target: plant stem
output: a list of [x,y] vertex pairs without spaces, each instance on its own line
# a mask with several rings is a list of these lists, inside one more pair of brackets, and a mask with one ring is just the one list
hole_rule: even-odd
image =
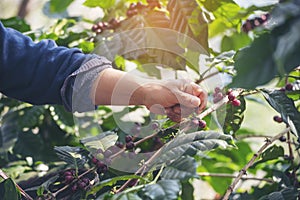
[[[231,178],[236,178],[237,176],[232,174],[218,173],[214,173],[200,172],[202,173],[198,173],[198,175],[203,177],[207,176],[210,177],[214,177]],[[241,177],[242,180],[250,180],[265,181],[269,183],[273,183],[275,182],[271,179],[265,178],[249,177]]]
[[[21,194],[22,195],[28,200],[33,200],[33,198],[29,195],[16,183],[14,183],[16,187],[17,187]],[[0,168],[0,178],[1,176],[4,180],[9,179],[9,178]]]
[[276,140],[280,138],[282,136],[290,131],[290,128],[286,128],[286,129],[275,136],[271,138],[266,140],[265,144],[259,149],[257,153],[255,153],[251,159],[243,168],[236,177],[233,182],[228,188],[223,198],[223,200],[228,200],[230,195],[233,191],[236,186],[240,180],[241,178],[242,180],[243,175],[246,175],[246,170],[247,172],[248,168],[252,166],[257,158],[258,157],[262,154],[265,149]]

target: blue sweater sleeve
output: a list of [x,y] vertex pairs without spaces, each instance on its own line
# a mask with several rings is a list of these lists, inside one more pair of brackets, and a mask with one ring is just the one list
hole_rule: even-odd
[[79,68],[89,57],[77,49],[71,49],[64,47],[58,47],[53,40],[44,40],[37,43],[33,42],[30,38],[12,29],[4,27],[0,21],[0,92],[10,97],[33,104],[63,104],[63,100],[61,94],[61,89],[67,77]]

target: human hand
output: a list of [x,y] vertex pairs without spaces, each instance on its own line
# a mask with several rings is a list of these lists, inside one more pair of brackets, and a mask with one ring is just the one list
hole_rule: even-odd
[[176,122],[180,122],[183,118],[189,115],[194,112],[199,113],[206,107],[207,101],[207,92],[198,85],[189,80],[185,79],[176,79],[178,80],[173,80],[153,82],[145,84],[141,87],[143,96],[143,104],[152,112],[158,114],[165,114],[172,120]]

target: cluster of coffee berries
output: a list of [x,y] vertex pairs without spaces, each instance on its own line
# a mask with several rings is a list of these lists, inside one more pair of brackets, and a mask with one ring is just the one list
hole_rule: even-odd
[[118,20],[114,18],[112,19],[108,22],[102,22],[102,21],[97,23],[92,26],[92,31],[96,33],[97,34],[99,34],[106,30],[114,30],[120,26],[120,21],[118,21]]
[[191,122],[193,127],[196,127],[202,129],[206,128],[207,125],[205,120],[200,119],[196,117],[195,117],[193,118],[192,118]]
[[73,184],[71,190],[72,188],[73,193],[74,192],[78,190],[80,190],[87,191],[90,186],[90,180],[87,178],[80,178],[82,179],[78,179],[78,181]]
[[273,119],[275,122],[282,123],[283,121],[282,117],[276,115],[276,116],[273,117]]
[[129,8],[126,13],[127,17],[131,17],[138,14],[139,13],[140,13],[144,10],[149,9],[151,10],[155,8],[155,7],[160,8],[161,8],[161,4],[160,4],[159,0],[147,0],[148,5],[145,5],[140,2],[135,3],[131,3],[129,7]]
[[213,102],[216,103],[220,101],[224,98],[224,95],[221,89],[222,88],[216,87],[215,87],[213,95]]
[[283,91],[293,91],[294,87],[292,83],[286,83],[286,85],[279,90]]
[[268,20],[270,16],[269,14],[263,14],[263,15],[259,17],[255,17],[254,19],[247,19],[243,25],[242,24],[242,28],[243,32],[247,33],[255,28],[260,26],[266,23]]
[[229,101],[232,105],[237,107],[241,105],[240,99],[239,101],[236,97],[236,96],[232,90],[229,90],[227,93],[227,97]]
[[71,190],[74,192],[78,190],[82,190],[86,191],[89,187],[91,185],[90,183],[90,179],[85,177],[79,178],[76,176],[75,171],[74,169],[69,169],[63,173],[64,183],[67,184],[72,184]]
[[70,170],[65,171],[63,175],[64,179],[64,182],[67,184],[71,183],[75,178],[75,170],[74,169],[70,169]]
[[98,158],[93,157],[92,159],[92,163],[95,164],[96,168],[97,166],[97,173],[100,174],[104,173],[108,171],[108,167],[105,163],[105,162],[102,161],[97,159]]
[[131,135],[126,135],[125,140],[126,144],[125,145],[127,150],[133,150],[135,146],[134,141],[133,143],[133,139]]

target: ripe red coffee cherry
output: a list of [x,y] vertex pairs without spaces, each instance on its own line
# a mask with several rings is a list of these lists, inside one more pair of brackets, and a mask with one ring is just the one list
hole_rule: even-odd
[[78,187],[77,184],[74,184],[71,189],[72,189],[73,192],[77,191]]
[[92,163],[95,164],[97,164],[98,160],[98,158],[97,160],[94,156],[92,159]]
[[105,163],[101,161],[98,161],[96,165],[98,169],[99,168],[103,168],[105,165]]
[[77,184],[80,189],[84,189],[86,186],[86,184],[82,181],[78,181],[78,183]]
[[65,171],[64,174],[64,176],[72,176],[73,175],[71,171]]
[[72,176],[67,175],[69,176],[65,176],[65,182],[68,183],[72,182],[74,179],[74,177]]
[[236,97],[231,91],[228,95],[229,102],[230,101],[232,101],[236,99]]
[[282,136],[278,139],[282,142],[286,142],[286,140],[287,140],[285,136]]
[[133,149],[135,145],[133,141],[129,141],[131,142],[126,143],[126,149],[128,150],[132,150]]
[[124,144],[122,142],[118,141],[117,141],[115,145],[120,148],[123,148],[124,146]]
[[199,126],[202,130],[203,129],[206,127],[206,121],[202,120],[199,120]]
[[126,143],[133,141],[132,140],[132,136],[128,135],[126,135],[125,139]]
[[283,119],[279,116],[274,116],[273,119],[275,122],[282,123],[283,121]]
[[293,85],[291,83],[287,83],[285,86],[285,89],[288,91],[292,91],[293,89]]
[[235,98],[232,102],[232,105],[237,107],[241,105],[241,104],[240,100],[236,99]]

